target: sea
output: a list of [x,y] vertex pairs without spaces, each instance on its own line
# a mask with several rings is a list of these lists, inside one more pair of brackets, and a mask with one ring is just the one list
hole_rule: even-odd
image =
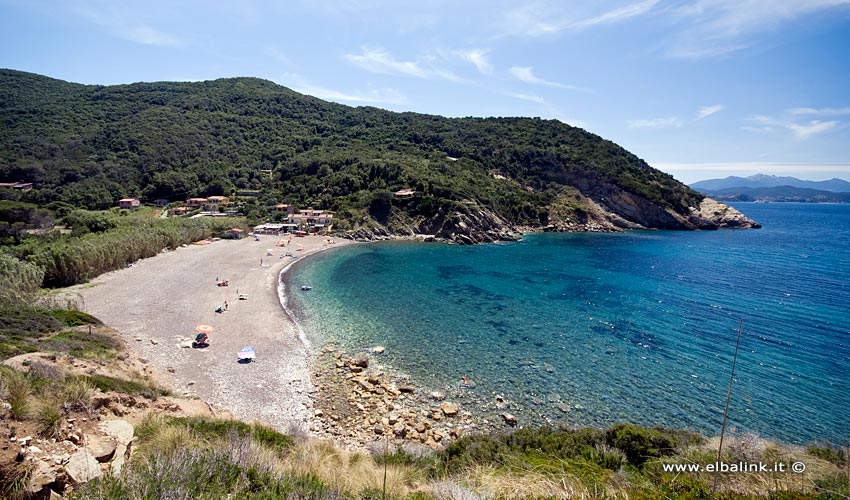
[[[845,446],[850,438],[850,205],[774,203],[741,203],[734,206],[763,225],[760,230],[678,231],[632,231],[620,233],[527,234],[521,241],[470,246],[409,242],[381,242],[353,245],[322,252],[297,263],[283,278],[285,302],[315,349],[330,341],[352,353],[383,345],[386,351],[374,360],[389,372],[429,391],[437,390],[490,423],[497,423],[502,412],[512,413],[523,426],[560,424],[599,427],[624,422],[694,430],[710,436],[719,434],[731,379],[728,428],[739,434],[753,433],[791,443],[828,442]],[[740,341],[732,378],[739,329]]]

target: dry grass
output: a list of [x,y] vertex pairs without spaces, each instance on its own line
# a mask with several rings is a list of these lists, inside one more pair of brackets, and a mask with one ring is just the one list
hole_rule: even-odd
[[30,415],[32,406],[31,396],[34,394],[33,382],[27,374],[3,366],[0,370],[0,397],[10,405],[9,411],[12,418],[16,420],[24,420]]
[[39,435],[46,438],[59,438],[61,434],[62,425],[66,416],[59,401],[51,397],[44,397],[38,399],[34,406],[32,417],[37,424]]
[[171,454],[183,449],[199,447],[205,443],[196,438],[190,430],[179,426],[163,425],[151,438],[146,444],[145,450],[151,453]]
[[[294,475],[314,475],[332,488],[347,492],[358,492],[369,489],[381,491],[383,487],[384,466],[375,463],[371,457],[341,449],[326,441],[315,440],[297,444],[284,458],[284,470]],[[424,471],[412,466],[386,465],[386,491],[389,496],[400,497],[412,492],[414,483],[424,481]]]
[[486,498],[557,498],[562,499],[587,498],[587,491],[573,478],[563,477],[560,482],[546,474],[528,470],[522,471],[512,471],[488,466],[472,467],[464,476],[461,482],[470,485],[471,489],[481,494]]
[[489,497],[476,493],[456,482],[442,481],[432,483],[427,486],[428,493],[436,500],[489,500]]
[[85,379],[74,377],[66,377],[59,391],[59,398],[63,407],[67,410],[72,411],[84,411],[91,414],[92,409],[91,405],[94,394],[94,388],[92,384]]

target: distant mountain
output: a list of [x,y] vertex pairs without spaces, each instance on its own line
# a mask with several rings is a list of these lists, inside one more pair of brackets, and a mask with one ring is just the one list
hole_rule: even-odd
[[704,190],[703,193],[718,201],[727,202],[743,201],[786,202],[825,203],[850,203],[850,192],[834,192],[788,186],[777,186],[773,187],[740,187],[712,190]]
[[691,188],[708,195],[721,190],[747,188],[765,188],[785,186],[839,193],[850,193],[850,182],[835,178],[824,181],[810,181],[798,179],[794,177],[758,174],[748,177],[729,176],[723,179],[714,179],[701,181],[691,184]]

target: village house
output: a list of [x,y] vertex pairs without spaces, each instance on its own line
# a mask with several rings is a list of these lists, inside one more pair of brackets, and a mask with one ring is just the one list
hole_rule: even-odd
[[190,208],[186,206],[180,206],[178,207],[174,207],[169,210],[171,216],[179,216],[187,214],[190,210]]
[[187,206],[193,209],[204,207],[208,202],[207,198],[189,198],[186,202]]
[[5,182],[0,184],[0,188],[5,188],[12,189],[18,191],[24,192],[33,189],[33,183],[17,182]]
[[288,214],[294,214],[297,209],[298,208],[293,205],[283,204],[279,204],[275,205],[275,211],[282,212],[284,212]]
[[276,235],[280,235],[286,233],[291,233],[298,227],[293,224],[289,224],[268,223],[253,227],[253,232],[255,235],[259,234]]
[[225,206],[229,203],[229,199],[224,196],[211,196],[206,199],[207,201],[204,205],[204,209],[209,212],[214,212],[219,211],[219,207]]
[[140,207],[140,200],[136,198],[124,198],[119,200],[118,204],[119,208],[124,209],[134,209]]
[[308,227],[322,228],[331,224],[334,216],[332,213],[322,211],[310,208],[305,210],[299,210],[298,213],[289,214],[287,218],[289,225],[301,227]]

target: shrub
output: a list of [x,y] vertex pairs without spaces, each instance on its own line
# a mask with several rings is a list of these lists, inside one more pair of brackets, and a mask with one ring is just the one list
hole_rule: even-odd
[[47,310],[26,306],[0,306],[0,359],[6,359],[21,354],[38,350],[36,343],[38,339],[51,332],[61,329],[63,325],[50,315]]
[[843,466],[848,464],[848,457],[844,448],[838,447],[827,443],[820,445],[811,445],[807,447],[807,451],[809,454],[830,462],[839,466]]
[[169,423],[185,427],[191,430],[198,436],[206,439],[219,438],[224,438],[234,435],[242,437],[250,437],[258,442],[273,448],[281,450],[291,447],[294,441],[292,437],[280,433],[268,427],[258,424],[250,424],[237,420],[222,420],[199,417],[180,417],[172,419]]
[[35,299],[39,291],[44,275],[44,269],[34,264],[23,261],[0,251],[0,281],[3,285],[0,289],[0,305],[23,305]]
[[606,440],[609,445],[622,451],[629,463],[639,468],[649,459],[673,454],[676,443],[672,438],[661,430],[637,427],[631,424],[619,424],[610,428],[606,433]]
[[57,309],[49,310],[50,315],[55,318],[66,326],[71,327],[83,325],[99,325],[103,323],[100,320],[91,315],[77,310]]
[[96,388],[104,392],[118,392],[130,395],[140,396],[154,400],[161,396],[171,395],[169,391],[158,387],[150,383],[137,382],[119,378],[96,374],[93,375],[86,375],[82,378],[87,381]]
[[119,338],[107,334],[96,332],[88,332],[76,330],[66,330],[46,339],[40,341],[41,349],[70,354],[74,356],[88,359],[107,360],[114,358],[117,352],[123,348],[123,344]]

